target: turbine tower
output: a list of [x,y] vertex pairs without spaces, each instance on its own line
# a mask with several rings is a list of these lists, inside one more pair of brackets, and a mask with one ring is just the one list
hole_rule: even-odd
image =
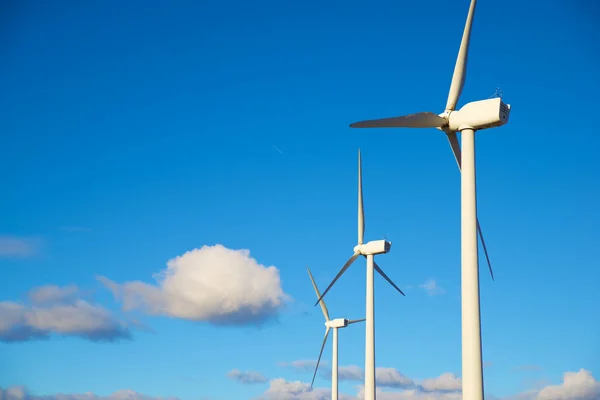
[[[456,106],[465,83],[470,36],[474,13],[477,0],[471,0],[470,6],[444,112],[438,115],[431,112],[423,112],[397,117],[364,121],[351,124],[352,128],[376,128],[397,127],[420,128],[436,128],[445,132],[461,173],[461,286],[462,330],[462,380],[463,384],[462,395],[464,400],[483,400],[483,379],[480,308],[477,234],[481,240],[492,278],[493,274],[487,251],[477,216],[476,197],[475,144],[475,131],[502,126],[508,122],[511,106],[503,102],[501,98],[496,98],[469,102],[456,111]],[[457,137],[457,132],[461,133],[463,154]]]
[[365,400],[375,400],[375,349],[374,326],[374,271],[376,271],[404,296],[404,294],[400,289],[383,271],[374,260],[375,255],[388,253],[391,247],[391,242],[384,240],[371,241],[365,244],[363,241],[365,228],[363,204],[361,155],[359,148],[358,155],[358,243],[354,248],[354,253],[339,272],[320,297],[315,306],[318,304],[335,283],[357,258],[361,255],[367,258],[366,287],[366,323],[365,346]]
[[[320,299],[319,301],[326,323],[325,321],[326,330],[313,376],[311,383],[311,387],[313,386],[321,358],[330,330],[333,329],[332,362],[332,394],[331,400],[338,400],[338,329],[347,327],[351,324],[365,321],[365,319],[353,320],[342,318],[331,320],[329,314],[327,307],[323,299]],[[320,293],[309,269],[307,268],[309,276],[318,299],[321,297]]]

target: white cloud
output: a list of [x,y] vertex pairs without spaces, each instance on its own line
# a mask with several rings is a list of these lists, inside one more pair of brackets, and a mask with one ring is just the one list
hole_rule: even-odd
[[18,302],[4,301],[0,302],[0,341],[13,342],[47,338],[53,334],[67,336],[76,336],[95,341],[110,341],[131,337],[126,324],[116,319],[110,312],[103,308],[89,303],[79,297],[80,293],[76,286],[61,287],[50,285],[34,289],[29,292],[29,304]]
[[[316,360],[296,360],[291,362],[283,362],[279,363],[280,366],[285,367],[290,367],[297,370],[304,371],[314,371],[316,364]],[[329,361],[327,360],[321,359],[319,368],[328,367]]]
[[264,375],[259,372],[253,371],[242,371],[235,369],[228,372],[227,376],[231,379],[243,384],[249,384],[264,383],[268,381],[268,380]]
[[[568,372],[564,374],[563,383],[546,387],[538,391],[532,390],[515,395],[501,398],[490,395],[485,396],[491,400],[600,400],[600,382],[596,381],[589,371],[582,369],[577,372]],[[0,399],[5,400],[178,400],[173,397],[156,397],[144,395],[131,390],[124,390],[118,391],[108,396],[99,396],[92,393],[74,394],[59,394],[44,396],[30,395],[24,387],[13,386],[6,389],[0,388]],[[298,381],[288,381],[282,378],[269,380],[269,387],[262,395],[255,398],[257,400],[331,400],[331,388],[311,388],[309,383]],[[459,390],[450,391],[446,390],[425,391],[418,387],[409,390],[393,391],[388,391],[377,388],[377,400],[461,400],[461,395]],[[339,400],[364,400],[364,390],[363,386],[357,386],[357,395],[351,395],[340,393]],[[449,375],[443,373],[438,379],[442,382],[452,382]]]
[[0,257],[29,257],[37,254],[39,250],[40,240],[35,238],[29,238],[6,235],[0,235]]
[[[424,392],[417,389],[413,389],[400,391],[387,391],[377,388],[376,391],[378,400],[460,400],[462,395],[458,392],[449,393],[447,392]],[[361,387],[355,399],[364,400],[364,388]]]
[[[355,365],[351,365],[347,366],[338,366],[338,376],[339,380],[347,380],[351,381],[362,380],[364,379],[364,372],[363,368]],[[329,367],[328,372],[328,376],[331,380],[331,370]]]
[[429,296],[440,295],[444,294],[446,291],[436,283],[436,281],[432,279],[428,279],[428,280],[423,283],[424,284],[419,284],[419,287],[425,290]]
[[118,299],[122,299],[124,310],[141,309],[149,314],[166,316],[198,321],[206,321],[218,325],[233,325],[259,323],[275,316],[290,298],[283,292],[278,269],[273,266],[267,267],[258,263],[250,254],[249,250],[232,250],[220,245],[214,245],[192,250],[167,262],[167,268],[155,277],[156,285],[136,281],[118,284],[103,277],[98,278]]
[[462,386],[461,378],[457,377],[452,373],[445,373],[435,378],[424,379],[420,384],[421,388],[425,391],[460,391]]
[[[260,400],[331,400],[331,388],[311,388],[309,383],[305,383],[300,381],[288,381],[282,378],[278,378],[270,381],[269,384],[269,388],[260,396],[255,399]],[[338,397],[339,400],[356,400],[356,397],[340,393]]]
[[[376,367],[376,381],[378,385],[382,387],[403,388],[414,386],[414,382],[394,368]],[[364,369],[358,365],[338,366],[338,381],[364,381]],[[287,363],[280,363],[279,365],[285,367],[290,367],[298,371],[313,373],[316,365],[316,360],[297,360]],[[323,379],[331,380],[331,367],[328,360],[321,360],[319,367],[319,374]]]
[[414,383],[411,379],[400,373],[397,369],[393,368],[378,367],[376,370],[376,382],[378,386],[387,387],[402,388],[406,388],[413,387]]
[[[377,395],[378,400],[460,400],[462,385],[461,378],[452,373],[444,373],[437,377],[424,379],[419,381],[410,378],[400,373],[397,369],[378,367],[376,371]],[[521,393],[501,398],[486,393],[486,398],[497,400],[600,400],[600,382],[596,380],[589,371],[582,369],[578,372],[568,372],[564,374],[564,382],[558,385],[544,385]],[[322,388],[316,388],[308,394],[293,393],[292,388],[305,388],[310,385],[300,382],[289,382],[281,378],[278,382],[270,381],[275,384],[271,391],[277,395],[277,390],[286,391],[294,395],[289,399],[329,399],[330,390]],[[358,393],[354,396],[345,395],[345,399],[364,400],[364,390],[362,382],[364,378],[363,368],[356,366],[339,367],[341,381],[343,372],[345,380],[354,380],[362,383],[357,387]],[[315,362],[302,360],[279,365],[293,366],[297,369],[310,371],[314,369]],[[327,369],[327,378],[330,379],[331,370]],[[385,390],[387,386],[396,390]],[[279,398],[274,395],[266,398]]]
[[79,288],[75,285],[70,285],[62,287],[54,285],[45,285],[45,286],[34,288],[28,294],[30,301],[35,304],[66,303],[73,301],[79,296],[80,292]]
[[132,390],[123,390],[117,391],[107,396],[99,396],[90,392],[77,394],[64,394],[42,395],[44,396],[29,394],[25,387],[19,386],[13,386],[6,389],[0,388],[0,399],[5,400],[179,400],[175,397],[159,397],[144,395]]
[[591,372],[581,368],[578,372],[568,372],[564,373],[563,384],[548,386],[540,390],[537,396],[536,400],[596,400],[600,399],[600,382],[596,381]]

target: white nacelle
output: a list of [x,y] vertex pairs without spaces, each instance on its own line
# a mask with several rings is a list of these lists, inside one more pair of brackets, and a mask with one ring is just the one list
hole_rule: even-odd
[[373,255],[386,253],[390,251],[391,247],[391,242],[384,240],[379,240],[375,241],[371,241],[365,244],[361,245],[357,245],[354,249],[356,251],[358,250],[361,254],[366,255]]
[[467,103],[460,110],[450,112],[449,117],[449,129],[452,131],[461,131],[468,128],[478,130],[501,126],[508,122],[510,111],[510,105],[504,103],[501,98],[495,98],[491,99],[483,100]]
[[341,318],[337,318],[339,319],[336,319],[325,322],[326,327],[333,328],[343,328],[349,325],[349,320],[347,319]]

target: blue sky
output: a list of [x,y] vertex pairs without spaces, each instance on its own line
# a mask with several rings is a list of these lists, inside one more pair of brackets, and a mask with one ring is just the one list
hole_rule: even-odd
[[[26,1],[4,5],[0,97],[2,194],[0,203],[1,330],[38,328],[48,336],[0,342],[0,388],[22,386],[33,395],[92,392],[102,397],[126,389],[149,396],[174,396],[183,399],[251,399],[294,381],[311,382],[310,361],[316,359],[325,326],[305,268],[309,266],[322,290],[349,256],[356,241],[356,149],[362,150],[367,241],[386,237],[393,242],[392,251],[377,261],[408,295],[404,298],[376,277],[377,367],[393,368],[424,388],[424,379],[460,377],[460,176],[444,134],[435,130],[351,130],[349,122],[421,111],[443,112],[469,1],[431,0],[411,3],[386,1],[285,4],[281,2],[56,2]],[[496,275],[495,283],[481,266],[481,293],[486,392],[504,400],[523,393],[538,397],[546,385],[562,385],[565,372],[600,375],[599,271],[597,258],[600,182],[596,95],[600,89],[598,46],[593,41],[596,10],[582,3],[549,1],[544,4],[483,0],[477,4],[466,85],[458,105],[492,96],[498,86],[513,109],[508,126],[477,133],[477,166],[479,215]],[[333,317],[364,317],[364,261],[358,261],[325,298]],[[350,396],[358,393],[350,365],[364,365],[364,326],[353,326],[340,332],[340,364],[349,373],[339,389]],[[172,262],[172,291],[184,290],[188,303],[169,304],[153,277],[167,268],[167,262],[191,250],[214,245]],[[247,301],[260,324],[238,312],[235,325],[222,325],[211,309]],[[259,289],[242,299],[234,289],[255,285]],[[224,284],[232,298],[209,298]],[[317,388],[330,387],[325,374],[317,376]],[[419,285],[434,280],[438,290],[430,293]],[[258,383],[236,383],[243,374]],[[9,305],[21,312],[19,321],[8,310]]]

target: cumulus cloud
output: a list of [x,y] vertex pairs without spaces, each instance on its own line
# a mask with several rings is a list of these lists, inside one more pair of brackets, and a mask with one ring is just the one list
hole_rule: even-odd
[[289,297],[282,289],[278,268],[272,266],[266,267],[251,257],[249,250],[232,250],[220,245],[214,245],[192,250],[167,262],[167,268],[159,274],[155,275],[156,285],[136,281],[119,284],[104,277],[99,277],[100,281],[113,292],[116,298],[122,301],[124,310],[128,311],[138,309],[152,315],[160,315],[196,321],[205,321],[217,325],[236,325],[261,323],[275,316],[282,308]]
[[[376,367],[377,399],[382,400],[461,400],[462,384],[461,378],[452,373],[444,373],[436,377],[419,380],[412,379],[404,375],[394,368],[388,368]],[[600,382],[593,377],[590,371],[582,369],[577,372],[566,372],[563,381],[560,385],[550,385],[546,384],[511,396],[501,398],[486,394],[486,398],[497,400],[600,400]],[[305,382],[289,382],[281,379],[271,381],[270,392],[266,393],[264,398],[313,399],[330,399],[330,390],[322,388],[316,388],[311,391],[299,389],[310,387]],[[364,379],[364,372],[361,367],[353,366],[339,367],[340,379],[350,380],[361,382],[357,387],[358,392],[353,396],[347,395],[343,398],[358,400],[364,399],[364,389],[362,383]],[[279,364],[301,370],[313,371],[315,361],[301,360],[293,362]],[[322,376],[331,379],[331,370],[327,368],[327,375]],[[274,397],[267,397],[269,393]]]
[[94,341],[111,341],[130,338],[130,334],[126,324],[118,320],[107,310],[101,307],[90,303],[80,298],[80,292],[77,286],[60,287],[52,285],[32,289],[28,295],[28,302],[0,301],[0,341],[7,342],[15,342],[39,339],[45,339],[52,335],[75,336]]
[[[354,365],[350,365],[348,366],[338,366],[338,376],[339,380],[347,380],[351,381],[360,380],[364,379],[364,371],[361,367]],[[331,377],[331,370],[332,369],[328,368],[327,375],[330,380]]]
[[[414,382],[394,368],[376,367],[376,379],[377,385],[381,387],[398,388],[406,388],[415,386]],[[354,365],[338,366],[338,381],[364,381],[364,368]],[[316,365],[316,360],[298,360],[286,363],[280,363],[279,365],[285,367],[290,367],[298,371],[313,373]],[[329,361],[325,360],[321,360],[319,367],[320,376],[325,379],[331,380],[331,367]]]
[[446,291],[436,283],[436,281],[432,279],[428,279],[428,280],[423,283],[424,284],[419,284],[419,287],[425,290],[428,295],[431,296],[440,295],[445,294]]
[[253,371],[242,371],[235,369],[228,372],[227,375],[229,378],[239,383],[246,384],[266,383],[268,380],[264,375],[259,372]]
[[582,368],[577,372],[565,372],[563,379],[563,384],[548,386],[540,390],[536,400],[596,400],[600,399],[600,382],[595,379],[590,372]]
[[29,257],[37,254],[39,250],[40,239],[20,237],[8,235],[0,235],[0,257]]
[[48,285],[35,288],[29,291],[28,296],[30,301],[34,304],[43,304],[58,303],[63,304],[75,301],[80,294],[79,288],[75,285],[70,285],[61,287],[54,285]]
[[460,378],[456,376],[452,373],[445,373],[435,378],[424,379],[420,384],[420,387],[425,391],[431,392],[432,391],[460,391],[462,387],[462,383]]
[[[581,368],[578,372],[565,372],[562,384],[548,386],[539,390],[532,390],[502,398],[490,395],[485,396],[491,400],[598,400],[600,396],[600,382],[596,381],[590,372]],[[108,396],[99,396],[92,393],[74,394],[61,394],[38,396],[29,394],[24,387],[13,386],[6,389],[0,388],[0,399],[5,400],[179,400],[174,397],[156,397],[144,395],[131,390],[124,390],[118,391]],[[255,398],[255,400],[331,400],[331,391],[329,387],[311,388],[309,383],[298,381],[288,381],[283,378],[269,380],[269,386],[263,394]],[[377,387],[377,400],[461,400],[460,388],[456,390],[450,389],[427,391],[421,385],[411,389],[396,391],[383,390]],[[340,393],[339,400],[364,400],[364,394],[363,386],[358,386],[356,395]],[[455,382],[450,375],[444,374],[437,378],[439,382]]]
[[34,395],[29,393],[25,387],[19,386],[13,386],[6,389],[0,388],[0,399],[5,400],[180,400],[176,397],[158,397],[141,394],[132,390],[121,390],[113,393],[107,396],[99,396],[90,392],[77,394],[62,394],[62,393],[50,395]]
[[[331,400],[331,388],[311,388],[309,383],[298,381],[288,381],[282,378],[270,380],[269,387],[261,396],[254,398],[257,400]],[[356,397],[340,393],[338,397],[339,400],[356,400]]]
[[400,373],[397,369],[393,368],[378,367],[376,370],[376,381],[377,385],[384,387],[403,388],[413,387],[415,384],[411,379]]

